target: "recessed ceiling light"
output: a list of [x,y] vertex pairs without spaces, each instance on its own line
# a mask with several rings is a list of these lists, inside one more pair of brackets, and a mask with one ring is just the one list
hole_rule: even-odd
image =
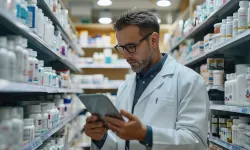
[[159,6],[162,7],[166,7],[171,6],[171,2],[168,0],[159,0],[155,3]]
[[100,6],[108,6],[112,5],[112,1],[110,0],[98,0],[97,4]]
[[100,24],[109,24],[113,21],[112,20],[111,18],[99,18],[99,20],[98,20]]

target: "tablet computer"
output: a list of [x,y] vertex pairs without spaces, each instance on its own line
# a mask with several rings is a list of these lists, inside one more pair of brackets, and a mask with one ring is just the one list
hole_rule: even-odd
[[115,118],[120,120],[124,120],[120,113],[119,112],[107,96],[102,94],[81,94],[79,97],[82,102],[85,106],[88,111],[93,115],[97,115],[103,122],[103,118],[106,116]]

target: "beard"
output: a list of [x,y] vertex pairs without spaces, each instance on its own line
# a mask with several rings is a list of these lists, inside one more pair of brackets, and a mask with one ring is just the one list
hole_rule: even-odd
[[150,51],[151,53],[149,54],[147,58],[142,60],[129,59],[126,61],[130,64],[132,71],[133,71],[137,73],[139,73],[143,71],[144,69],[149,68],[152,63],[152,62],[154,58],[152,51],[151,49]]

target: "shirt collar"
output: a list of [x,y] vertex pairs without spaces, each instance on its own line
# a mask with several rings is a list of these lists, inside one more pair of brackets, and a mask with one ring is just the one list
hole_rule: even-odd
[[147,75],[151,75],[157,72],[159,72],[163,66],[168,56],[168,54],[162,54],[163,56],[161,60],[153,66],[145,73],[142,72],[138,73],[137,74],[137,75],[140,79],[146,77]]

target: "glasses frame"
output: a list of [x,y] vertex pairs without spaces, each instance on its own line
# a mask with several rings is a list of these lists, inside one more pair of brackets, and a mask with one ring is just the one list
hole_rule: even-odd
[[[118,44],[114,47],[118,53],[123,54],[125,53],[125,49],[128,53],[135,53],[136,52],[136,48],[141,42],[145,40],[152,34],[154,33],[150,33],[145,36],[140,40],[135,43],[130,43],[123,46],[122,45],[118,45]],[[132,51],[129,51],[126,47],[129,46],[134,46],[134,51],[130,52]],[[118,46],[119,47],[123,48],[123,52],[121,52],[118,50]]]

